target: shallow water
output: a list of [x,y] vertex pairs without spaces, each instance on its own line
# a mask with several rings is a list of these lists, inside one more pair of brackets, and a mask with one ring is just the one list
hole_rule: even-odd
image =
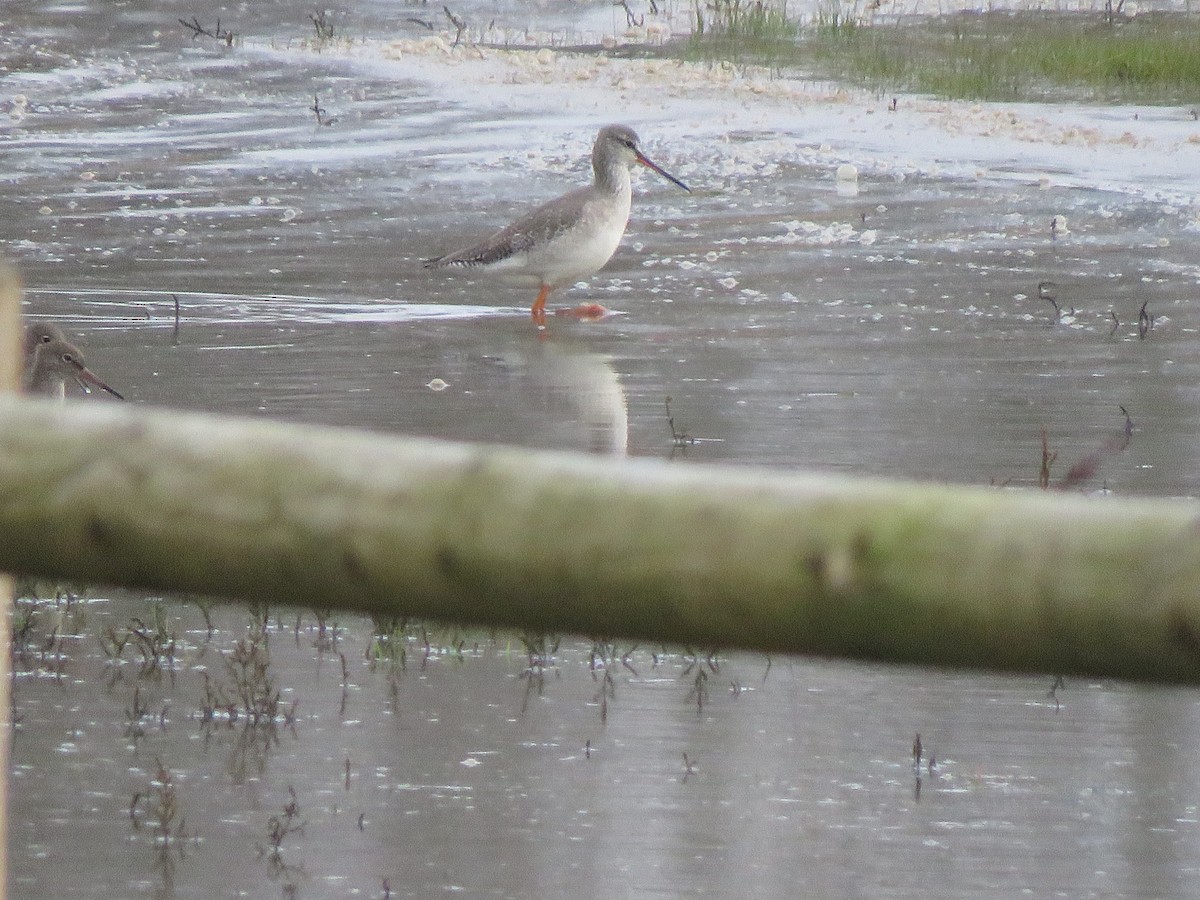
[[[1020,156],[973,171],[970,159],[888,160],[886,129],[913,125],[878,108],[883,137],[826,134],[799,110],[765,131],[738,127],[690,140],[653,108],[614,101],[536,110],[536,90],[501,82],[472,101],[368,55],[305,52],[310,22],[290,4],[253,4],[223,23],[250,37],[233,51],[190,38],[174,21],[200,12],[175,3],[6,8],[0,88],[0,239],[23,268],[29,315],[56,319],[82,345],[94,370],[133,402],[542,447],[955,481],[1036,484],[1045,427],[1059,476],[1133,420],[1133,440],[1085,487],[1146,495],[1197,495],[1197,230],[1186,183],[1133,193],[1089,183],[1087,163],[1055,173]],[[319,638],[312,613],[283,612],[270,634],[271,675],[297,716],[270,729],[203,722],[204,681],[228,683],[223,655],[249,633],[244,611],[218,608],[211,638],[196,606],[170,600],[164,610],[179,643],[173,677],[138,672],[133,645],[113,664],[96,636],[152,617],[149,600],[104,592],[104,600],[67,611],[45,607],[18,664],[10,877],[13,896],[336,896],[426,895],[792,896],[801,883],[816,897],[1189,896],[1199,861],[1195,692],[1072,682],[1048,697],[1052,681],[738,656],[711,662],[648,646],[610,663],[614,695],[607,698],[588,643],[569,639],[539,669],[515,637],[443,633],[409,639],[405,666],[370,659],[371,622],[347,616],[335,646]],[[606,270],[553,303],[600,302],[618,313],[598,323],[555,316],[541,339],[528,321],[529,291],[421,268],[419,263],[586,178],[586,154],[597,123],[635,121],[652,157],[693,186],[692,196],[643,173],[628,237]],[[161,857],[140,800],[138,829],[128,813],[135,793],[151,797],[160,761],[176,780],[183,833]],[[338,25],[355,34],[390,34],[408,6],[364,3]],[[267,822],[287,805],[291,786],[305,823],[271,860]],[[527,7],[462,7],[516,29]],[[857,194],[839,193],[832,172],[849,158],[860,168]],[[915,776],[909,750],[916,731],[939,764]],[[612,16],[606,6],[553,19],[556,29]],[[1049,279],[1063,316],[1036,294]],[[1066,215],[1070,233],[1051,235],[1051,216]],[[335,123],[316,125],[313,94]],[[1154,327],[1138,335],[1143,303]]]
[[[518,639],[435,631],[428,653],[415,633],[403,664],[380,657],[361,619],[319,632],[312,614],[280,613],[269,628],[270,672],[295,723],[204,722],[205,684],[229,691],[234,680],[219,655],[255,631],[244,613],[218,609],[211,638],[197,609],[168,604],[168,628],[177,638],[173,667],[147,668],[131,647],[119,664],[99,651],[95,633],[149,616],[141,599],[120,597],[58,613],[64,638],[47,652],[40,641],[18,657],[13,781],[12,884],[13,896],[268,896],[295,888],[300,896],[385,896],[421,897],[444,892],[481,896],[792,896],[800,883],[814,896],[997,897],[1027,891],[1036,895],[1185,897],[1194,883],[1200,802],[1195,785],[1196,704],[1190,691],[1073,681],[1050,696],[1051,679],[966,675],[742,655],[714,660],[624,645],[598,663],[586,643],[568,641],[535,666]],[[174,780],[176,808],[166,849],[155,838],[160,764]],[[268,828],[292,798],[305,827],[284,837],[274,858]],[[910,745],[919,728],[925,756],[914,771]]]

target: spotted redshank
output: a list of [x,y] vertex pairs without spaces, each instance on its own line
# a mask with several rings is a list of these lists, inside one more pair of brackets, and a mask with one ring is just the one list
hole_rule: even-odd
[[25,375],[26,392],[64,399],[66,382],[74,381],[86,390],[95,387],[107,392],[120,400],[124,397],[100,379],[87,368],[81,350],[63,339],[54,338],[36,344],[33,360]]
[[530,314],[539,326],[544,325],[546,300],[553,289],[597,273],[612,257],[628,223],[632,199],[631,170],[636,163],[649,168],[690,193],[690,187],[647,158],[639,149],[637,133],[623,125],[609,125],[600,130],[592,150],[593,183],[561,196],[537,208],[480,243],[424,262],[427,268],[450,267],[491,271],[510,281],[540,288]]

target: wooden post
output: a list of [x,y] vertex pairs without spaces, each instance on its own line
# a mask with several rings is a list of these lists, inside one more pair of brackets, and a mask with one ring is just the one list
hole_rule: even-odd
[[[7,861],[8,783],[12,734],[11,709],[11,623],[14,599],[14,586],[12,577],[0,572],[0,774],[0,897],[7,896]],[[15,268],[0,256],[0,395],[20,391],[23,368],[21,312],[21,284]]]
[[78,581],[602,636],[900,662],[1200,683],[1200,503],[1115,499],[675,464],[399,438],[359,431],[143,409],[128,404],[6,398],[0,407],[0,569]]

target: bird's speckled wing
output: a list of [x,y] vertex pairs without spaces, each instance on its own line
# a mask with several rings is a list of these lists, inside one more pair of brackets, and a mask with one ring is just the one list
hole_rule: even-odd
[[493,264],[526,252],[536,246],[546,244],[579,222],[581,208],[591,193],[591,189],[586,187],[575,190],[533,210],[479,244],[426,261],[423,266],[430,268],[453,266],[468,268]]

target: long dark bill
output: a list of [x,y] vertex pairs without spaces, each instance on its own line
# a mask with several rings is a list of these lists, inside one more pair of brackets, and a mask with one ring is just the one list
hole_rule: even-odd
[[90,391],[90,387],[96,387],[110,394],[119,400],[124,400],[123,396],[96,376],[86,367],[79,367],[79,370],[75,373],[75,377],[83,387],[85,391]]
[[650,160],[639,151],[635,150],[637,162],[649,168],[686,191],[690,193],[690,188],[679,179],[662,168]]

